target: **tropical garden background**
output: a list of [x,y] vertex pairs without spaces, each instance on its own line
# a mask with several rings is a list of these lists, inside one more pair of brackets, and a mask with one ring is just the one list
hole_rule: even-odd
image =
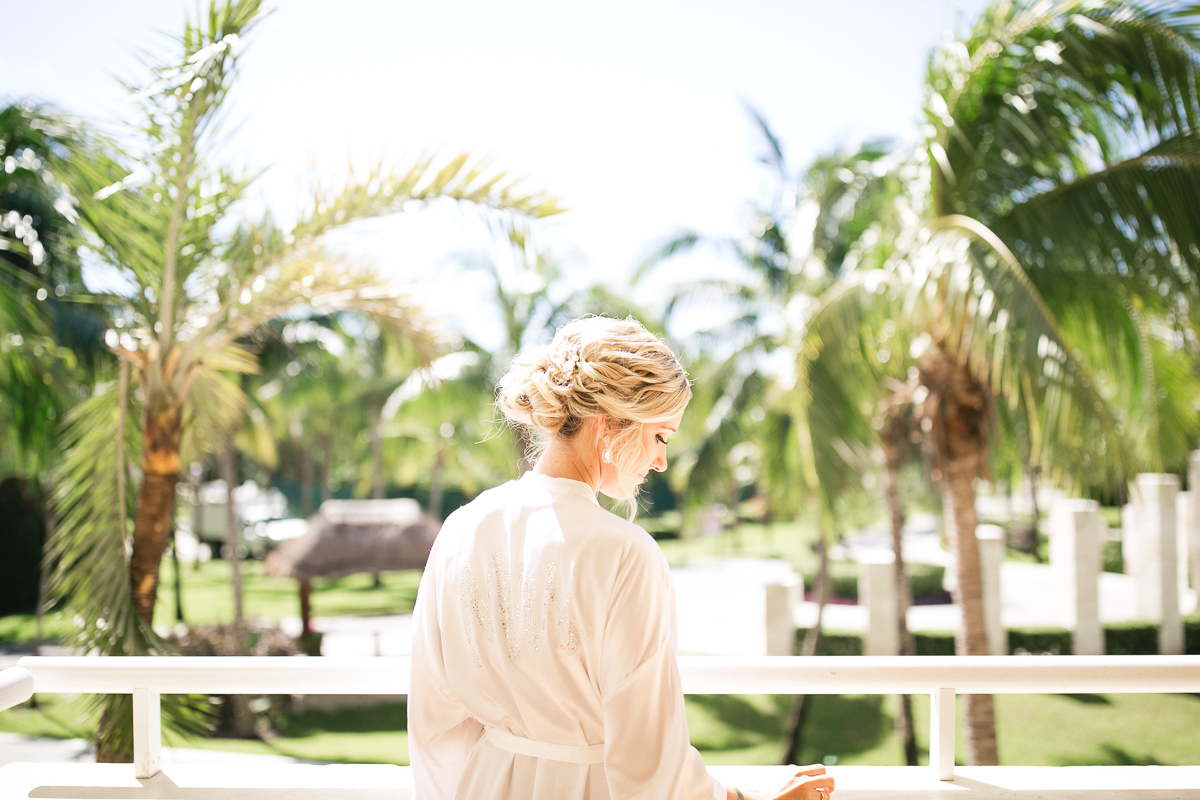
[[[494,420],[491,389],[515,353],[578,314],[633,315],[671,339],[695,380],[695,398],[676,439],[671,469],[647,482],[640,517],[674,565],[708,557],[771,556],[792,562],[819,604],[855,591],[830,549],[851,531],[882,524],[898,542],[907,514],[935,513],[957,565],[951,593],[965,620],[959,637],[904,637],[904,652],[987,653],[975,535],[979,495],[1032,498],[1031,512],[1007,530],[1011,559],[1046,559],[1039,486],[1098,500],[1116,515],[1137,472],[1184,474],[1200,435],[1200,43],[1195,10],[1179,3],[996,2],[929,54],[918,136],[834,149],[803,165],[792,162],[766,116],[747,106],[764,180],[739,237],[666,229],[626,285],[581,270],[543,235],[545,221],[569,212],[570,199],[516,179],[482,154],[433,151],[312,188],[295,219],[281,220],[253,201],[257,174],[228,157],[233,130],[224,114],[242,54],[268,10],[257,0],[229,0],[204,6],[129,88],[129,125],[114,132],[28,99],[0,108],[0,392],[0,642],[14,651],[45,644],[104,655],[172,654],[206,641],[215,653],[294,652],[278,621],[298,613],[294,584],[266,577],[256,549],[272,545],[228,524],[226,541],[200,542],[196,512],[206,485],[274,487],[291,517],[308,518],[327,498],[414,497],[435,518],[520,471],[526,444]],[[1195,697],[1036,698],[968,696],[961,757],[973,763],[1197,763],[1196,744],[1170,733],[1200,719]],[[689,700],[693,738],[712,761],[898,763],[925,760],[920,699],[704,697]],[[403,704],[346,710],[191,697],[166,704],[175,743],[330,760],[405,762]],[[489,243],[446,268],[489,289],[486,312],[504,320],[500,339],[477,342],[419,303],[417,290],[340,246],[362,220],[456,206]],[[129,756],[129,698],[50,699],[0,715],[0,728],[32,735],[89,738],[103,760]],[[418,573],[411,571],[314,580],[311,599],[320,616],[402,614],[412,609]],[[823,634],[819,623],[796,641],[797,653],[847,652],[846,637]],[[723,265],[716,276],[681,280],[676,263],[701,251]],[[84,274],[99,267],[120,278],[119,288],[99,292]],[[1041,652],[1056,634],[1042,630],[1020,640]],[[1188,652],[1200,652],[1200,620],[1189,621]],[[651,302],[637,288],[653,281],[670,289]]]

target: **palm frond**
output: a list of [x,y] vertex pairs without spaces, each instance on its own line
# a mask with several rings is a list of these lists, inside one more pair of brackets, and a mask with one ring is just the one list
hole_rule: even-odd
[[875,445],[877,435],[869,422],[875,406],[874,387],[880,380],[864,357],[863,330],[877,291],[887,286],[888,276],[878,271],[847,274],[816,296],[797,295],[788,303],[788,338],[794,358],[794,373],[782,385],[797,450],[791,460],[799,469],[795,477],[821,516],[821,529],[831,534],[838,528],[833,511],[838,498],[861,481],[863,453]]
[[1200,58],[1194,21],[1180,8],[1061,0],[1047,3],[1008,2],[989,8],[965,42],[954,42],[936,53],[929,66],[926,117],[933,133],[928,140],[935,176],[935,213],[977,214],[989,226],[1014,203],[1055,183],[1066,183],[1143,151],[1164,140],[1200,130],[1200,111],[1195,74]]
[[[181,464],[201,462],[220,453],[223,446],[225,436],[239,430],[246,421],[247,399],[238,382],[226,371],[232,367],[221,365],[230,363],[240,366],[245,358],[250,355],[240,348],[231,345],[223,350],[232,354],[227,358],[218,353],[212,356],[212,360],[198,366],[194,371],[188,387],[184,409],[184,423],[180,446]],[[236,370],[238,372],[257,372],[257,363],[252,361],[250,367]]]
[[1010,211],[994,220],[992,227],[1036,273],[1049,266],[1056,272],[1071,272],[1078,276],[1112,275],[1141,297],[1165,297],[1173,291],[1200,297],[1200,134],[1183,134],[1164,141],[1144,153],[1053,188],[1013,205]]
[[993,394],[1014,409],[1021,407],[1031,438],[1031,463],[1041,468],[1043,474],[1061,484],[1083,487],[1114,485],[1132,471],[1130,456],[1116,430],[1109,407],[1093,385],[1089,372],[1045,302],[1012,253],[996,235],[976,220],[956,215],[939,221],[925,255],[924,279],[915,281],[907,301],[913,313],[931,320],[935,341],[958,357]]
[[291,232],[291,238],[301,242],[317,238],[333,228],[358,220],[398,213],[409,202],[447,198],[536,218],[545,217],[564,212],[557,199],[543,192],[526,192],[521,190],[520,181],[511,179],[503,172],[493,170],[488,160],[474,160],[469,154],[460,153],[441,165],[436,157],[424,153],[405,169],[385,169],[382,164],[368,172],[366,180],[351,180],[337,189],[317,188],[311,210]]
[[[56,476],[58,518],[46,555],[56,567],[49,588],[51,596],[62,602],[78,617],[75,644],[85,652],[95,650],[103,654],[133,655],[160,652],[161,643],[151,628],[136,615],[131,600],[126,544],[130,531],[121,529],[121,520],[132,520],[136,494],[133,468],[138,462],[141,446],[138,425],[126,423],[124,442],[119,441],[119,394],[115,382],[98,385],[94,395],[73,408],[64,421],[63,436],[64,456]],[[118,496],[118,447],[124,447],[125,497]],[[131,401],[125,418],[136,421],[139,410],[137,401]]]
[[725,239],[710,239],[693,230],[686,230],[677,233],[656,245],[635,270],[631,279],[631,284],[637,285],[669,258],[688,252],[703,244],[713,245],[723,249],[728,248],[736,248],[736,243]]

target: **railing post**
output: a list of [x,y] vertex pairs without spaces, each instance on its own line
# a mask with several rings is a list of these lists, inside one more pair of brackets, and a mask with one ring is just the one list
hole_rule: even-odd
[[159,772],[161,765],[161,709],[159,692],[135,687],[132,691],[133,709],[134,764],[136,778],[149,778]]
[[941,688],[931,694],[930,721],[930,765],[939,781],[954,781],[956,708],[955,703],[956,692],[954,688]]
[[795,611],[803,596],[802,577],[793,573],[785,578],[768,583],[764,586],[765,599],[766,655],[771,656],[795,656],[796,634]]

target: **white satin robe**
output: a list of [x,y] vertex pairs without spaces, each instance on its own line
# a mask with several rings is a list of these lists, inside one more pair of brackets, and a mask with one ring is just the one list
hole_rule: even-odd
[[677,662],[675,598],[667,563],[655,541],[640,528],[602,509],[587,484],[528,472],[521,478],[486,492],[448,517],[437,537],[420,585],[413,622],[412,681],[408,704],[408,741],[418,800],[607,800],[725,800],[725,788],[708,774],[699,753],[690,745]]

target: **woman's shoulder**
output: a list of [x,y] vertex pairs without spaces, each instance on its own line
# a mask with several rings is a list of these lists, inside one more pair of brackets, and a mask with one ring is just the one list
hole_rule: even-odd
[[603,516],[598,516],[596,528],[591,532],[587,540],[595,549],[617,555],[621,561],[629,565],[638,564],[656,569],[667,569],[667,562],[656,540],[639,525],[604,509],[597,507],[596,510]]
[[594,498],[577,491],[545,492],[545,487],[527,480],[512,480],[485,491],[449,515],[443,524],[439,538],[448,539],[471,534],[488,525],[489,520],[504,528],[504,520],[519,516],[523,510],[553,506],[556,510],[557,523],[566,537],[578,541],[584,549],[598,553],[620,554],[622,558],[647,559],[666,563],[657,542],[640,526],[603,508]]

